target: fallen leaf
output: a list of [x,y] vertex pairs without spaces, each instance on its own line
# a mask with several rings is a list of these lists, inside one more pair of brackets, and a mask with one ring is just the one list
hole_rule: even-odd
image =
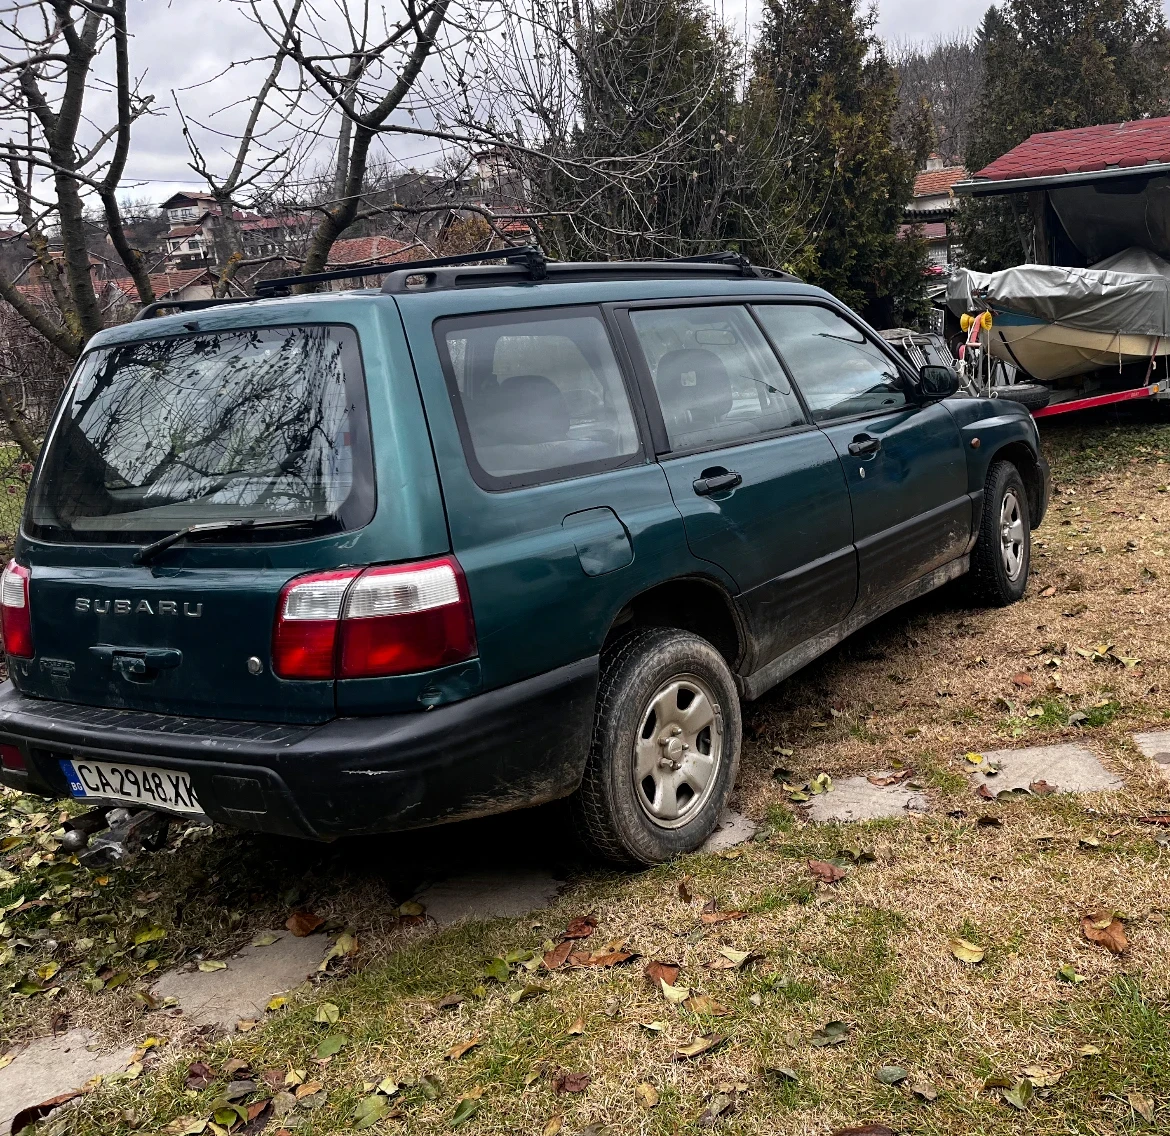
[[1085,976],[1078,974],[1073,964],[1066,964],[1059,969],[1057,973],[1057,978],[1065,982],[1072,984],[1078,984],[1085,981]]
[[316,914],[301,910],[293,912],[286,921],[285,926],[296,937],[305,937],[311,934],[324,924],[325,920]]
[[662,982],[672,986],[676,984],[682,967],[676,963],[653,960],[647,963],[644,969],[644,975],[655,989],[659,989]]
[[1000,1090],[1003,1100],[1017,1110],[1024,1111],[1035,1097],[1035,1090],[1031,1081],[1026,1078],[1020,1078],[1011,1088],[1004,1088]]
[[441,1094],[443,1089],[443,1085],[440,1079],[432,1074],[425,1074],[418,1079],[418,1089],[427,1100],[434,1101],[438,1099]]
[[456,994],[453,993],[446,995],[435,1004],[435,1009],[441,1011],[456,1008],[463,1003],[463,998]]
[[477,1035],[465,1041],[458,1043],[447,1050],[444,1056],[445,1060],[456,1060],[462,1057],[480,1044],[481,1038]]
[[133,938],[133,943],[137,946],[160,940],[166,937],[167,932],[161,927],[154,926],[146,930],[141,931],[135,934]]
[[1029,790],[1034,794],[1038,796],[1048,796],[1059,792],[1058,786],[1049,783],[1045,780],[1038,780],[1033,782],[1029,786]]
[[388,1097],[392,1097],[399,1091],[400,1087],[399,1083],[390,1077],[386,1077],[377,1084],[376,1091],[383,1094]]
[[415,901],[408,901],[398,906],[398,916],[411,919],[417,919],[425,915],[425,906]]
[[448,1123],[451,1128],[459,1127],[473,1116],[479,1108],[479,1103],[477,1099],[465,1095],[458,1103]]
[[713,1127],[720,1116],[727,1115],[734,1111],[734,1097],[727,1093],[720,1092],[715,1094],[710,1100],[697,1122],[699,1127]]
[[660,1100],[660,1095],[657,1089],[651,1084],[647,1082],[643,1082],[636,1086],[634,1096],[637,1104],[646,1109],[651,1109],[657,1106]]
[[1019,687],[1028,687],[1033,685],[1033,679],[1031,675],[1025,672],[1021,672],[1012,676],[1012,683]]
[[483,977],[492,979],[502,984],[507,983],[511,976],[511,971],[506,961],[500,957],[495,957],[488,962],[481,973]]
[[603,950],[591,953],[581,952],[575,952],[569,955],[569,963],[576,967],[604,968],[619,965],[637,957],[635,952],[619,950]]
[[1077,1053],[1082,1056],[1093,1056],[1102,1054],[1103,1050],[1094,1044],[1089,1043],[1078,1047]]
[[639,1022],[638,1024],[644,1029],[653,1033],[658,1033],[663,1032],[666,1028],[666,1022],[659,1020],[647,1022]]
[[274,944],[282,937],[279,934],[268,932],[259,935],[253,939],[251,946],[255,947],[262,947]]
[[915,1096],[925,1101],[930,1102],[937,1099],[938,1093],[937,1089],[929,1082],[919,1080],[914,1082],[910,1086],[910,1092]]
[[327,1036],[318,1043],[316,1054],[318,1058],[325,1058],[334,1056],[344,1048],[349,1039],[343,1035],[337,1034]]
[[559,1114],[550,1117],[542,1129],[541,1136],[559,1136],[563,1129],[563,1122],[562,1118]]
[[1051,585],[1045,588],[1038,594],[1042,598],[1052,598],[1056,593],[1056,587]]
[[721,1045],[726,1040],[725,1036],[714,1034],[697,1036],[693,1041],[675,1050],[672,1060],[678,1061],[700,1056],[711,1051]]
[[248,1032],[256,1027],[259,1023],[257,1019],[238,1019],[236,1025],[237,1032]]
[[196,1061],[189,1065],[185,1083],[187,1089],[198,1091],[207,1087],[213,1079],[214,1075],[210,1067],[205,1063]]
[[198,1136],[206,1130],[208,1122],[205,1118],[189,1116],[181,1116],[168,1123],[162,1132],[165,1136]]
[[846,1021],[834,1020],[827,1023],[811,1035],[810,1042],[814,1047],[834,1046],[845,1043],[851,1027]]
[[529,984],[511,991],[508,995],[508,1000],[511,1004],[515,1005],[522,1001],[535,997],[547,992],[547,988],[542,986]]
[[813,877],[827,883],[833,883],[838,882],[845,877],[846,873],[843,869],[831,863],[821,860],[809,859],[807,862],[808,870]]
[[289,997],[283,994],[278,994],[269,999],[266,1005],[266,1009],[271,1012],[279,1009],[288,1003]]
[[562,967],[573,950],[574,944],[572,940],[565,939],[552,949],[544,954],[542,961],[545,969],[552,970]]
[[688,887],[689,877],[684,877],[678,884],[678,895],[681,902],[688,904],[692,902],[692,895]]
[[877,1079],[883,1084],[892,1086],[899,1084],[907,1079],[908,1075],[907,1071],[901,1067],[893,1065],[884,1065],[879,1068],[876,1074]]
[[1154,1118],[1154,1104],[1152,1100],[1134,1091],[1126,1093],[1126,1100],[1134,1110],[1146,1121],[1152,1123]]
[[335,1024],[339,1021],[340,1013],[339,1007],[330,1002],[324,1002],[318,1007],[313,1020],[318,1023],[329,1024]]
[[1022,1068],[1021,1072],[1032,1083],[1035,1088],[1046,1088],[1051,1087],[1058,1083],[1062,1075],[1062,1071],[1050,1069],[1040,1065],[1029,1065]]
[[691,992],[688,987],[670,984],[664,978],[660,980],[660,989],[666,1001],[672,1004],[678,1005],[684,1002],[691,996]]
[[322,962],[317,969],[321,972],[327,971],[330,963],[336,959],[348,957],[357,953],[358,946],[356,936],[347,931],[341,934],[330,949],[326,953]]
[[1089,941],[1103,946],[1113,954],[1121,954],[1128,948],[1128,942],[1123,925],[1112,912],[1099,908],[1085,913],[1082,918],[1082,928],[1085,936]]
[[324,1087],[323,1082],[315,1080],[308,1082],[302,1083],[295,1088],[295,1096],[298,1101],[315,1095],[320,1092]]
[[728,946],[720,946],[717,951],[721,957],[707,964],[709,969],[738,969],[750,962],[762,956],[749,951],[741,951]]
[[778,1077],[783,1080],[793,1082],[799,1082],[799,1077],[795,1070],[790,1067],[784,1066],[766,1068],[765,1072]]
[[[220,960],[203,960],[198,963],[198,970],[202,972],[213,972],[227,969],[227,963]],[[107,984],[107,988],[109,987],[111,979]]]
[[729,1016],[733,1011],[724,1006],[706,994],[692,994],[683,1004],[690,1012],[711,1016]]
[[591,1075],[586,1073],[576,1073],[560,1072],[553,1078],[553,1091],[559,1094],[584,1092],[591,1083],[592,1079]]
[[982,963],[986,952],[984,948],[972,943],[965,939],[956,937],[950,941],[949,948],[953,956],[961,962],[972,964]]
[[830,1136],[895,1136],[894,1132],[884,1124],[875,1123],[835,1130]]
[[718,911],[716,899],[711,899],[704,907],[700,915],[701,921],[705,924],[714,924],[726,921],[742,919],[746,913],[741,911]]
[[585,1031],[585,1022],[583,1017],[579,1016],[566,1030],[566,1035],[571,1036],[581,1036]]
[[361,1130],[371,1127],[384,1117],[389,1108],[389,1103],[386,1097],[378,1094],[373,1094],[363,1098],[359,1101],[354,1114],[355,1122],[353,1127],[357,1130]]
[[596,928],[598,920],[596,915],[591,914],[574,918],[568,923],[566,930],[562,933],[561,938],[577,940],[590,937]]

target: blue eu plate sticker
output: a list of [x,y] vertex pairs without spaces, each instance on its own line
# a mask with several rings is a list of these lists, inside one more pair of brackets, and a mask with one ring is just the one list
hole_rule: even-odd
[[65,759],[60,759],[60,766],[68,782],[72,796],[76,798],[87,796],[87,792],[74,767],[72,761]]

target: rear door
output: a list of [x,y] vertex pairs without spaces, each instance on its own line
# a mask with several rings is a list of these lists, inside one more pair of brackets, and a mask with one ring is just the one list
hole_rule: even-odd
[[[396,344],[371,313],[353,312],[357,326],[307,323],[262,327],[232,325],[188,332],[97,347],[82,361],[61,406],[30,496],[17,556],[31,567],[30,600],[35,657],[11,664],[14,682],[25,693],[68,702],[203,717],[308,722],[326,720],[337,713],[334,680],[281,680],[271,670],[274,616],[282,585],[300,573],[349,565],[439,555],[449,546],[417,389],[393,306]],[[242,519],[285,525],[196,533],[139,563],[142,546],[188,526]],[[373,419],[378,425],[377,455],[391,499],[375,518]],[[409,500],[398,501],[393,488],[410,485]]]
[[813,303],[787,302],[759,305],[754,309],[801,391],[812,416],[838,453],[848,481],[860,574],[859,604],[865,604],[891,593],[962,555],[970,541],[972,515],[961,435],[954,420],[942,402],[918,406],[907,397],[906,380],[889,352],[857,325],[829,306]]
[[727,571],[739,587],[759,646],[756,667],[843,618],[854,604],[857,580],[849,501],[839,457],[827,437],[809,422],[798,397],[746,305],[692,301],[668,306],[632,306],[620,313],[649,404],[655,412],[661,463],[684,521],[688,543],[694,555]]

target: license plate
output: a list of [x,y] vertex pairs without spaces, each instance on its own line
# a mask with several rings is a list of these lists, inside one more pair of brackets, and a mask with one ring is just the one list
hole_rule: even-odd
[[187,773],[148,766],[127,765],[78,759],[61,759],[60,764],[70,786],[72,796],[79,799],[92,798],[130,803],[142,807],[159,808],[182,813],[203,814]]

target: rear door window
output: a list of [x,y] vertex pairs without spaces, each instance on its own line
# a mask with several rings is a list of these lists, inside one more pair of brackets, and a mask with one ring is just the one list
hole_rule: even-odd
[[591,310],[558,310],[443,320],[436,326],[436,335],[469,464],[477,481],[488,488],[506,488],[560,479],[641,461],[642,447],[627,391],[605,326],[598,312]]
[[630,311],[630,320],[654,384],[672,450],[710,448],[750,440],[806,423],[797,396],[762,333],[746,309],[736,304]]
[[[99,542],[140,542],[190,525],[240,519],[304,521],[311,531],[336,531],[364,525],[373,514],[374,490],[364,380],[357,336],[353,329],[332,324],[228,330],[132,341],[92,351],[82,358],[66,392],[31,493],[26,525],[33,535],[49,540]],[[290,529],[257,529],[253,539],[290,539]],[[238,530],[221,539],[241,540]]]

